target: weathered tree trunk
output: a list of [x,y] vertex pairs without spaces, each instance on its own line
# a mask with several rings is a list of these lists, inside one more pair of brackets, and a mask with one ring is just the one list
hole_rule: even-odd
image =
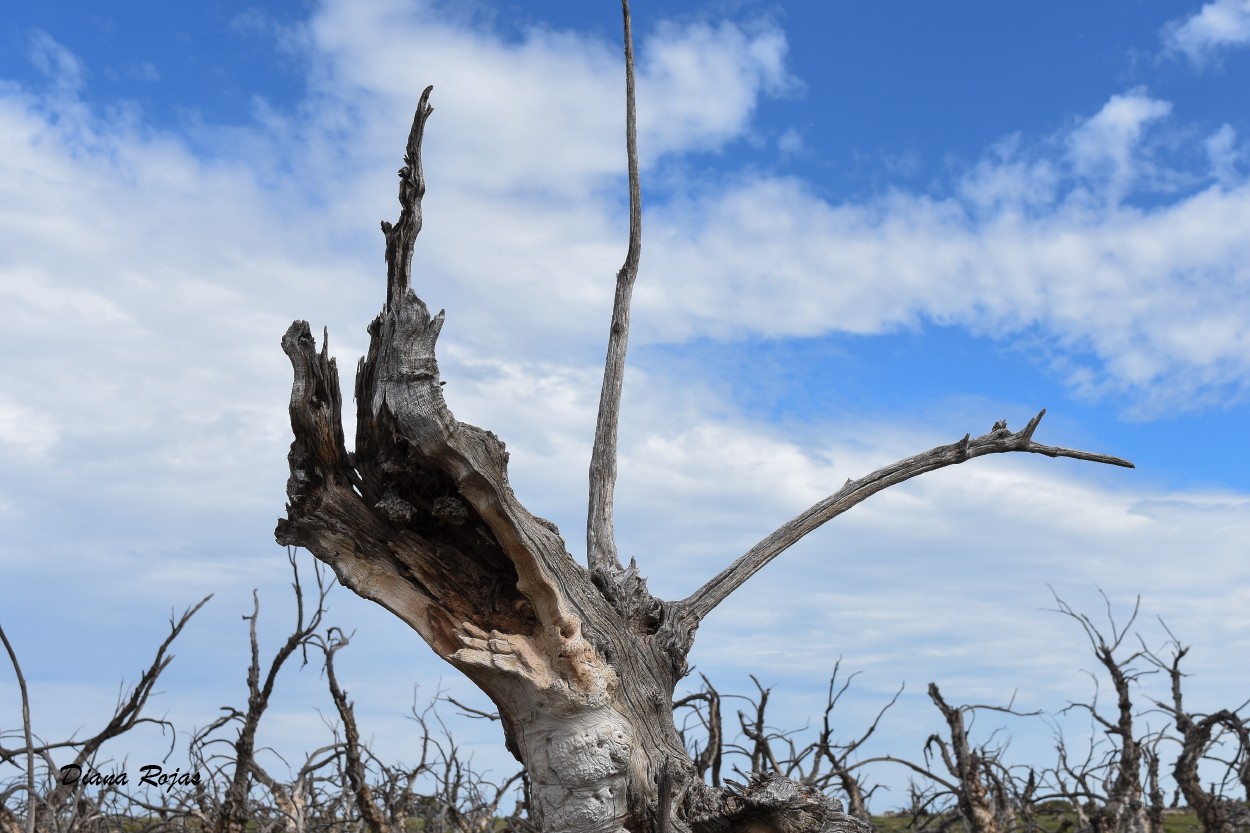
[[1144,651],[1138,651],[1122,658],[1117,656],[1138,615],[1140,599],[1136,603],[1131,615],[1123,626],[1117,626],[1108,607],[1109,633],[1106,637],[1087,615],[1075,611],[1062,599],[1055,595],[1058,611],[1077,621],[1085,632],[1095,656],[1110,677],[1116,696],[1116,710],[1113,718],[1106,717],[1098,710],[1096,702],[1073,704],[1073,708],[1084,708],[1115,745],[1111,760],[1112,771],[1105,779],[1105,797],[1100,807],[1090,815],[1095,833],[1145,833],[1150,823],[1141,776],[1145,755],[1143,743],[1135,734],[1132,689],[1141,674],[1134,666],[1136,660],[1144,655]]
[[1170,703],[1155,702],[1161,709],[1172,717],[1181,742],[1181,750],[1173,766],[1173,776],[1188,805],[1198,817],[1204,833],[1233,833],[1237,828],[1236,818],[1240,815],[1238,802],[1228,799],[1213,788],[1209,791],[1201,786],[1199,764],[1210,749],[1216,732],[1225,727],[1234,728],[1245,723],[1235,712],[1225,709],[1201,715],[1187,711],[1183,701],[1181,662],[1190,649],[1173,639],[1172,661],[1168,662],[1149,652],[1146,657],[1169,674],[1172,698]]
[[293,323],[282,343],[296,370],[290,409],[296,437],[291,449],[288,518],[277,527],[278,540],[307,548],[333,568],[344,585],[386,607],[414,628],[440,656],[469,675],[498,705],[510,750],[526,765],[533,787],[534,811],[548,830],[580,831],[655,828],[662,773],[685,800],[691,769],[671,719],[671,694],[683,672],[695,625],[649,594],[637,571],[623,571],[601,587],[572,559],[554,525],[528,513],[507,484],[505,445],[492,433],[457,421],[444,403],[434,350],[444,315],[432,316],[408,284],[424,186],[420,156],[421,135],[430,112],[427,89],[417,110],[401,180],[402,213],[397,225],[385,224],[389,284],[386,307],[370,327],[371,345],[357,376],[358,425],[355,455],[344,450],[337,369],[324,348],[318,353],[306,322]]
[[356,377],[357,429],[354,454],[345,449],[337,368],[324,343],[319,351],[306,321],[293,322],[281,342],[295,369],[290,411],[295,440],[290,448],[287,515],[275,530],[278,542],[307,548],[333,568],[343,585],[390,610],[420,634],[436,653],[471,678],[497,705],[509,749],[528,770],[535,820],[551,833],[686,831],[862,831],[866,825],[842,813],[839,802],[783,778],[760,776],[743,788],[714,789],[700,781],[673,725],[672,697],[701,619],[754,573],[804,535],[875,492],[916,475],[989,453],[1026,451],[1129,465],[1113,458],[1039,445],[1030,439],[1041,414],[1019,433],[997,424],[991,433],[919,454],[853,482],[774,532],[684,601],[663,601],[652,596],[633,562],[623,568],[616,555],[611,513],[616,431],[632,281],[637,273],[641,216],[633,126],[632,61],[626,5],[627,127],[631,192],[631,245],[619,278],[591,473],[591,505],[587,530],[589,570],[574,561],[555,526],[525,510],[508,484],[506,447],[493,433],[455,420],[444,399],[434,349],[445,315],[433,315],[411,288],[411,264],[425,187],[420,146],[430,108],[428,87],[418,105],[400,178],[401,215],[395,225],[384,222],[388,275],[386,305],[368,329],[372,339]]
[[982,779],[988,764],[981,749],[972,747],[968,739],[964,718],[966,707],[952,707],[944,700],[936,683],[931,682],[928,687],[929,696],[941,712],[947,724],[951,739],[949,745],[934,734],[928,742],[937,746],[944,763],[950,773],[957,779],[958,787],[956,794],[958,810],[971,833],[1001,833],[997,815],[991,804],[990,796]]

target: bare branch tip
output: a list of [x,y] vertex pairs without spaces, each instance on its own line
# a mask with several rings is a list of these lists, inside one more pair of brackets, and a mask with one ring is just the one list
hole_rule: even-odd
[[1043,408],[1036,416],[1032,418],[1021,433],[1021,434],[1026,440],[1030,440],[1033,434],[1047,411]]

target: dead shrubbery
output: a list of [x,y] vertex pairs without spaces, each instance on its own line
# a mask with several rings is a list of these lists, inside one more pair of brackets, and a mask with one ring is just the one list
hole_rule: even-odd
[[[349,645],[350,635],[323,622],[328,585],[320,568],[314,570],[315,590],[305,589],[293,552],[291,562],[297,616],[288,637],[271,657],[262,658],[257,635],[261,600],[255,596],[248,621],[250,654],[244,703],[224,707],[220,717],[189,735],[186,768],[155,764],[132,768],[123,779],[103,763],[102,747],[141,725],[172,726],[143,712],[157,680],[172,658],[169,647],[208,598],[174,618],[150,665],[120,698],[109,723],[89,738],[45,742],[34,733],[29,717],[27,686],[15,651],[1,631],[23,698],[23,727],[0,732],[0,765],[9,770],[0,786],[0,833],[155,833],[162,831],[241,833],[340,831],[451,833],[538,833],[526,810],[528,786],[522,770],[503,780],[486,778],[466,761],[433,703],[413,708],[415,764],[384,763],[362,741],[353,706],[336,672],[335,657]],[[1181,661],[1189,650],[1173,637],[1161,650],[1149,650],[1132,630],[1138,610],[1120,627],[1110,614],[1103,629],[1056,597],[1058,612],[1078,622],[1101,669],[1094,681],[1109,680],[1115,704],[1105,708],[1095,695],[1064,710],[1086,712],[1101,734],[1079,751],[1057,733],[1055,762],[1047,767],[1010,763],[998,733],[979,743],[972,738],[975,715],[989,711],[1034,719],[1007,706],[951,703],[932,682],[927,690],[944,727],[924,740],[918,759],[862,752],[903,689],[881,707],[869,726],[850,739],[840,738],[833,722],[834,709],[853,681],[835,663],[819,724],[792,730],[773,726],[768,713],[771,690],[757,681],[752,695],[723,695],[703,676],[701,688],[673,703],[676,722],[699,777],[714,787],[745,792],[778,775],[841,800],[850,815],[872,824],[868,804],[880,787],[869,774],[876,766],[905,766],[913,775],[905,811],[890,814],[889,826],[938,833],[1164,833],[1164,817],[1184,800],[1206,833],[1243,833],[1250,829],[1250,718],[1243,716],[1246,705],[1205,714],[1188,711],[1183,699]],[[328,721],[326,742],[279,776],[258,760],[257,736],[282,669],[292,659],[319,664],[337,720]],[[1150,673],[1164,676],[1169,696],[1155,701],[1142,697],[1139,680]],[[1167,719],[1166,729],[1139,728],[1144,714]],[[726,701],[739,706],[728,732],[723,718]],[[1168,774],[1177,785],[1169,803],[1160,782]],[[470,716],[498,719],[445,699]]]

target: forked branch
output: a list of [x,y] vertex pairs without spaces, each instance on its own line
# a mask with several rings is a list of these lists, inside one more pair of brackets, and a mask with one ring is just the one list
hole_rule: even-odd
[[753,575],[785,550],[825,523],[876,493],[924,473],[964,462],[973,458],[995,453],[1028,452],[1054,457],[1064,457],[1132,468],[1134,464],[1117,457],[1040,444],[1033,441],[1032,436],[1045,413],[1044,408],[1023,430],[1011,432],[1004,421],[997,422],[989,433],[976,438],[967,435],[958,442],[938,447],[879,469],[858,480],[848,480],[842,488],[777,529],[681,603],[685,615],[695,622],[699,621]]
[[639,265],[641,241],[641,202],[636,135],[635,87],[631,19],[628,0],[622,0],[626,73],[626,129],[630,206],[630,227],[628,248],[624,264],[618,272],[604,376],[589,474],[589,502],[587,524],[587,560],[592,572],[601,573],[620,569],[613,531],[613,501],[616,476],[617,438],[625,359],[628,341],[630,303]]

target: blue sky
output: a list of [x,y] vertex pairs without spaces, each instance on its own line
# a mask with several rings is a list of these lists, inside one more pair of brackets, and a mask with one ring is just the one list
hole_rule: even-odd
[[[1101,614],[1100,587],[1122,618],[1141,595],[1143,639],[1161,646],[1160,616],[1188,644],[1194,708],[1234,707],[1250,696],[1250,485],[1246,433],[1250,384],[1250,120],[1243,102],[1250,71],[1250,3],[1095,4],[638,3],[635,12],[645,224],[622,432],[617,534],[662,596],[679,597],[845,479],[1006,418],[1015,427],[1046,406],[1038,439],[1132,458],[1134,472],[1039,458],[980,460],[876,497],[787,553],[705,622],[691,661],[726,690],[747,690],[749,673],[777,686],[778,721],[797,726],[818,711],[831,664],[861,673],[842,722],[850,736],[906,681],[907,690],[874,751],[916,756],[938,719],[923,690],[934,679],[951,699],[1057,710],[1090,694],[1088,651],[1075,624],[1054,613],[1048,584],[1078,609]],[[448,314],[441,355],[450,408],[508,442],[517,494],[581,553],[586,471],[612,285],[626,239],[618,8],[611,3],[324,1],[18,5],[0,28],[0,563],[0,618],[26,665],[38,731],[51,739],[96,728],[158,642],[169,611],[217,594],[181,641],[154,708],[189,729],[241,701],[251,589],[261,589],[263,633],[276,646],[289,622],[287,563],[271,532],[284,503],[290,371],[277,340],[294,317],[324,326],[347,377],[383,296],[379,220],[396,214],[394,174],[417,95],[434,83],[418,293]],[[409,704],[442,688],[467,701],[474,693],[395,620],[341,590],[331,597],[333,623],[358,632],[340,672],[383,756],[410,754]],[[327,700],[315,672],[289,670],[266,740],[290,756],[320,743]],[[1012,724],[1019,759],[1048,764],[1052,728],[1040,721]],[[508,767],[492,728],[468,723],[457,730],[485,766]],[[15,726],[19,704],[11,675],[0,674],[0,727]],[[148,758],[161,739],[136,735],[110,752]],[[902,774],[881,769],[883,808],[904,797]]]

